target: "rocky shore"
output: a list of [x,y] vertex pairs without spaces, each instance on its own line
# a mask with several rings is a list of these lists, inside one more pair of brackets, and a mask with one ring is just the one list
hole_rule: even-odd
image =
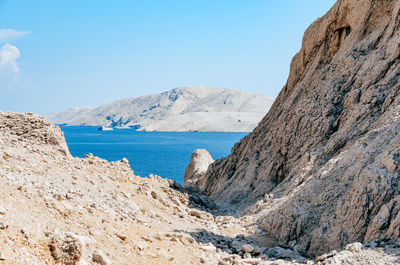
[[[249,215],[238,218],[225,214],[206,195],[195,188],[184,188],[172,181],[155,176],[141,178],[134,175],[126,159],[111,163],[89,154],[82,158],[75,158],[70,155],[61,131],[41,117],[32,114],[0,113],[0,243],[0,264],[215,264],[291,264],[304,263],[313,264],[315,260],[304,257],[295,251],[277,246],[271,238],[261,230],[256,215]],[[398,246],[379,242],[368,245],[350,245],[346,251],[320,257],[319,262],[326,263],[333,259],[345,260],[360,259],[382,260],[389,264],[395,261],[397,256],[388,254]]]
[[214,161],[206,150],[195,150],[186,171],[184,188],[173,181],[152,175],[146,178],[135,176],[127,159],[110,162],[89,154],[82,158],[72,157],[60,129],[35,114],[0,113],[0,264],[65,264],[69,265],[152,264],[254,264],[400,264],[400,137],[400,59],[400,2],[392,0],[379,1],[365,0],[339,0],[330,11],[311,25],[304,35],[302,49],[293,59],[288,81],[268,113],[253,132],[236,144],[228,157]]

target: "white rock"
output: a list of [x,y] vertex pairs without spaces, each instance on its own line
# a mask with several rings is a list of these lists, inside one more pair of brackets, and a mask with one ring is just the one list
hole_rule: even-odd
[[346,250],[351,251],[349,252],[355,253],[360,252],[362,248],[362,244],[358,242],[354,243],[353,243],[346,246]]
[[6,214],[6,210],[5,207],[0,205],[0,215],[5,215]]
[[88,264],[85,260],[81,259],[75,264],[78,265],[88,265]]
[[111,261],[99,250],[95,250],[93,253],[93,260],[102,265],[111,265]]
[[212,244],[207,245],[201,246],[200,245],[200,249],[202,249],[204,251],[216,251],[216,247]]
[[189,164],[185,170],[184,181],[184,186],[193,186],[197,185],[197,186],[201,187],[201,180],[204,174],[207,170],[209,165],[214,162],[210,154],[207,150],[203,149],[197,149],[192,153],[191,158]]
[[2,222],[0,222],[0,229],[4,230],[8,228],[8,225],[6,223]]
[[191,210],[190,213],[190,215],[200,218],[202,217],[202,213],[200,211],[196,210]]
[[242,245],[241,250],[247,253],[251,253],[254,249],[254,248],[253,246],[249,244],[244,244],[246,245]]

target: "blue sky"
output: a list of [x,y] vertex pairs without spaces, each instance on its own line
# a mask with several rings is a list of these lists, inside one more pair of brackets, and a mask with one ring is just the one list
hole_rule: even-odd
[[326,12],[334,4],[334,0],[288,0],[284,1],[262,0],[128,0],[111,1],[92,0],[0,0],[0,110],[24,112],[30,111],[43,114],[77,106],[93,106],[119,99],[163,92],[179,86],[209,85],[249,91],[275,97],[286,81],[292,56],[300,49],[302,35],[311,22]]

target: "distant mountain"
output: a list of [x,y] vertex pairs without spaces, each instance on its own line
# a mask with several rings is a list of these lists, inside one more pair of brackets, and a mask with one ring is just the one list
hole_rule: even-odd
[[80,126],[102,126],[125,127],[134,127],[142,131],[210,131],[233,132],[247,132],[253,130],[272,105],[274,98],[242,91],[237,91],[225,88],[202,87],[179,87],[164,93],[125,99],[104,104],[96,108],[78,107],[46,115],[47,119],[53,123]]

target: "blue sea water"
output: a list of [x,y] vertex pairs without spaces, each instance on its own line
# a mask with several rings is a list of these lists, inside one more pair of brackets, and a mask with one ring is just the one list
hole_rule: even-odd
[[200,148],[204,148],[208,150],[214,159],[220,158],[228,155],[234,144],[248,133],[226,133],[204,132],[141,132],[131,129],[121,129],[110,131],[97,131],[97,127],[88,127],[60,126],[65,136],[70,151],[73,156],[83,157],[84,154],[93,153],[93,155],[100,157],[109,161],[114,161],[119,160],[125,157],[129,160],[130,165],[135,174],[143,177],[154,174],[177,181],[178,183],[183,184],[183,179],[184,171],[190,160],[191,153],[195,150]]

